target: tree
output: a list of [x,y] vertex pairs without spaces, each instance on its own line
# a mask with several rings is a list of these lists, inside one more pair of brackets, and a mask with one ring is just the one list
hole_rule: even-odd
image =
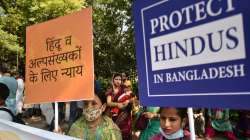
[[0,3],[0,58],[0,62],[8,63],[9,69],[16,69],[17,57],[17,53],[19,60],[21,60],[20,64],[21,70],[24,70],[24,64],[25,54],[24,56],[25,48],[25,35],[26,37],[25,31],[27,26],[31,25],[52,19],[60,16],[65,15],[78,10],[86,6],[85,1],[81,0],[1,0]]
[[19,53],[18,57],[21,61],[21,69],[24,70],[25,35],[26,37],[25,30],[27,26],[49,20],[79,10],[84,7],[89,6],[93,6],[93,20],[94,38],[95,72],[104,78],[108,78],[112,77],[112,73],[125,71],[133,75],[136,75],[135,50],[133,32],[133,25],[131,11],[132,0],[57,0],[0,0],[0,54],[0,61],[8,63],[11,68],[15,68],[17,61],[16,62],[17,49]]
[[132,0],[100,0],[92,1],[90,0],[86,2],[93,7],[93,17],[94,37],[95,69],[95,73],[96,73],[106,78],[112,77],[112,73],[125,71],[131,73],[129,74],[136,75],[135,50],[133,32],[133,25],[131,11]]

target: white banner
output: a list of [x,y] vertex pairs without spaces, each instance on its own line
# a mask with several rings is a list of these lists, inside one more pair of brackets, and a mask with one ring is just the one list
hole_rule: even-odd
[[[205,24],[193,27],[188,29],[173,33],[164,35],[150,39],[151,55],[152,71],[189,66],[219,62],[222,62],[234,60],[244,59],[246,58],[244,34],[243,23],[243,18],[241,13],[237,15],[233,16]],[[238,39],[236,43],[230,39],[231,35]],[[215,48],[211,49],[211,46],[216,46]],[[220,48],[217,47],[220,46]]]
[[3,120],[0,119],[0,140],[80,140],[80,139],[58,134],[40,129],[32,127],[19,124]]

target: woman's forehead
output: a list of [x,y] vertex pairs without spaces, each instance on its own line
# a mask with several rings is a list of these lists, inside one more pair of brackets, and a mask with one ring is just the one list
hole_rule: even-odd
[[161,111],[161,115],[168,116],[176,116],[177,115],[178,117],[178,111],[174,108],[163,108]]
[[113,77],[113,79],[121,78],[121,75],[115,75],[117,76]]

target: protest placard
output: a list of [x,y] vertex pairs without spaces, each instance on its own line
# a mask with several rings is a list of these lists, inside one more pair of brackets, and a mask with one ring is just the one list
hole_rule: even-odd
[[57,102],[92,99],[94,95],[94,71],[93,52],[92,29],[92,8],[87,8],[80,11],[64,16],[41,23],[27,27],[26,32],[26,62],[25,103]]

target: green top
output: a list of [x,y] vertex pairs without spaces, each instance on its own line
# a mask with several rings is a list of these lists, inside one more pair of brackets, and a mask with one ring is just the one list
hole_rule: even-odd
[[116,124],[112,121],[112,119],[107,116],[103,115],[101,124],[98,126],[95,132],[89,130],[88,127],[86,120],[85,121],[84,117],[79,118],[72,126],[69,131],[68,135],[86,140],[122,140],[122,138],[120,130]]
[[[160,123],[160,119],[158,118],[153,118],[149,120],[148,124],[146,129],[142,130],[140,135],[139,140],[148,140],[152,137],[158,133],[159,133]],[[158,113],[159,113],[160,107],[147,107],[146,110],[147,112]]]
[[[212,127],[218,131],[223,131],[221,132],[228,131],[232,131],[232,126],[229,119],[229,109],[224,109],[220,110],[220,112],[217,111],[219,110],[213,109],[209,109],[208,112],[208,114],[211,119],[211,123]],[[215,116],[219,114],[218,113],[221,113],[218,115],[221,117],[216,119],[215,118],[217,117]]]

